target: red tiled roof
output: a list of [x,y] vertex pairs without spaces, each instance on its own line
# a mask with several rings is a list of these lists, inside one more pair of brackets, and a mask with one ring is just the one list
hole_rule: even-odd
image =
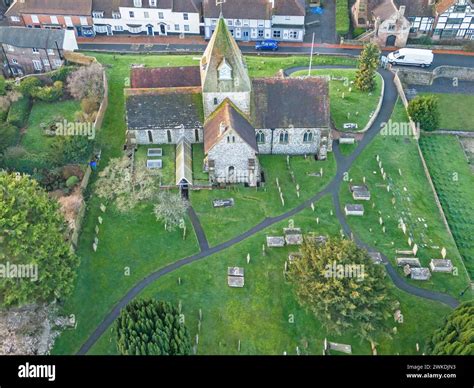
[[197,66],[189,66],[187,67],[173,67],[151,68],[135,68],[131,70],[131,88],[164,88],[187,87],[201,87],[200,68]]

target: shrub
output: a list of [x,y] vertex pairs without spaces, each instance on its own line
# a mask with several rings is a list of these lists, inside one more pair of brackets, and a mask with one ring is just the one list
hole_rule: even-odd
[[34,77],[27,77],[21,81],[19,87],[18,85],[18,90],[21,92],[24,97],[31,97],[34,92],[37,88],[41,86],[41,82],[38,78]]
[[21,128],[25,126],[27,122],[29,115],[31,107],[31,101],[29,97],[23,97],[18,100],[12,103],[7,118],[7,122],[19,128]]
[[36,98],[42,101],[49,102],[53,102],[57,101],[62,97],[63,93],[63,82],[59,81],[55,81],[53,85],[51,86],[38,87],[31,92],[32,97]]
[[99,103],[95,98],[87,97],[83,99],[81,101],[81,106],[82,110],[85,114],[89,115],[99,110]]
[[82,100],[83,98],[90,97],[95,98],[98,102],[102,99],[104,91],[103,84],[103,70],[100,64],[95,63],[88,66],[83,66],[78,69],[69,75],[67,81],[69,94],[78,100]]
[[66,81],[68,77],[75,68],[72,66],[62,66],[57,70],[55,71],[51,77],[51,78],[53,82],[58,81],[64,82]]
[[6,149],[3,154],[4,158],[10,160],[23,158],[27,153],[27,152],[23,146],[19,145],[14,145],[16,146],[11,146]]
[[79,180],[79,178],[78,177],[73,175],[74,176],[69,177],[66,181],[66,187],[68,188],[72,188],[78,184]]
[[4,96],[6,93],[6,83],[5,79],[1,74],[0,77],[0,95]]
[[19,137],[19,132],[18,128],[11,124],[7,123],[1,123],[0,126],[0,151],[4,151],[6,149],[11,146],[16,145],[17,142]]
[[418,96],[409,102],[408,109],[408,113],[410,117],[422,130],[429,131],[434,131],[439,129],[440,119],[440,115],[438,103],[438,99],[434,96]]

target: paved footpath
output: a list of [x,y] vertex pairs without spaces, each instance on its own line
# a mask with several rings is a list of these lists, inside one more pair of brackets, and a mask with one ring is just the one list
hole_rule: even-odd
[[[96,342],[113,323],[119,315],[121,310],[147,287],[162,277],[184,266],[211,256],[232,246],[283,220],[292,217],[321,199],[325,195],[331,195],[335,206],[335,213],[346,236],[352,237],[359,246],[371,251],[376,251],[371,247],[364,243],[353,234],[343,214],[339,200],[339,190],[343,181],[344,173],[349,171],[355,160],[381,130],[382,124],[389,121],[398,98],[398,94],[393,81],[394,74],[386,69],[379,71],[385,82],[385,88],[382,106],[378,116],[352,154],[344,157],[340,152],[338,143],[334,142],[333,149],[337,163],[337,169],[336,174],[332,181],[321,191],[295,208],[276,217],[267,218],[257,225],[238,236],[232,239],[213,247],[207,247],[203,242],[203,237],[198,235],[204,233],[195,213],[191,211],[191,219],[193,226],[197,226],[196,233],[200,242],[201,252],[177,261],[150,274],[135,285],[113,308],[81,347],[77,354],[82,355],[86,354]],[[399,274],[386,257],[382,255],[383,261],[387,269],[388,274],[397,288],[415,296],[443,303],[453,308],[457,307],[459,303],[456,299],[446,294],[416,287],[410,284]],[[301,68],[286,69],[287,75],[302,69]]]

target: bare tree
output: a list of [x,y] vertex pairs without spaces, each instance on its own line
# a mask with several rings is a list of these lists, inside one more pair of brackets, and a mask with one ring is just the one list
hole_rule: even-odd
[[180,194],[169,192],[171,191],[161,191],[158,195],[158,200],[154,207],[154,213],[157,220],[164,223],[165,229],[170,231],[176,229],[177,227],[184,228],[184,220],[188,206],[188,202],[182,198]]
[[101,100],[104,92],[103,79],[103,70],[101,65],[97,63],[94,63],[88,66],[82,66],[68,76],[67,81],[68,92],[76,99],[81,100],[85,98],[92,98],[97,101]]

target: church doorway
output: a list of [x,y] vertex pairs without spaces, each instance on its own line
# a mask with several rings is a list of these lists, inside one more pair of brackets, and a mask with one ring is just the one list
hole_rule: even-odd
[[386,46],[393,47],[391,46],[395,46],[396,40],[396,36],[394,35],[389,35],[386,40]]
[[229,166],[228,171],[228,181],[232,183],[236,182],[235,181],[235,167],[233,166]]

